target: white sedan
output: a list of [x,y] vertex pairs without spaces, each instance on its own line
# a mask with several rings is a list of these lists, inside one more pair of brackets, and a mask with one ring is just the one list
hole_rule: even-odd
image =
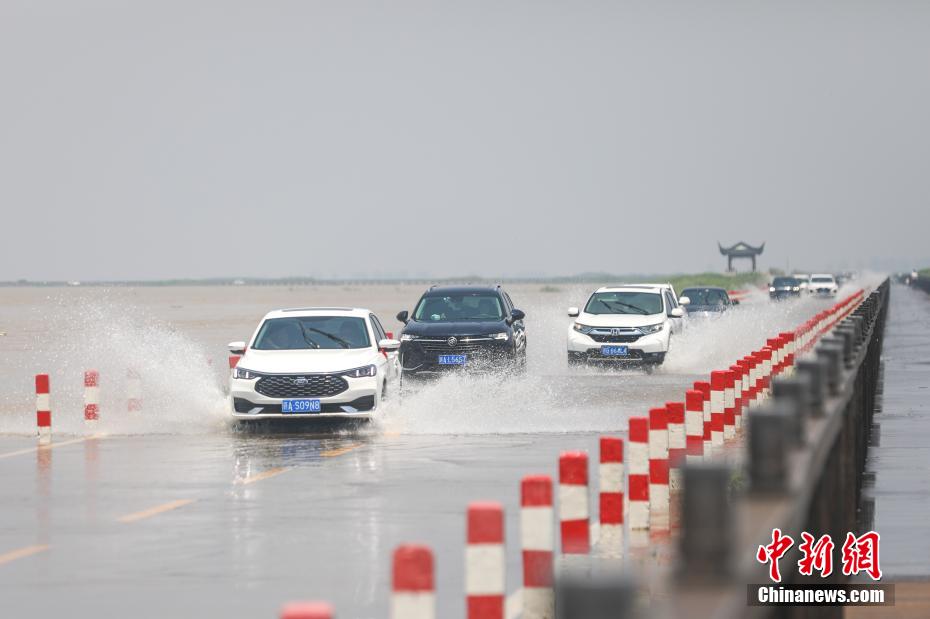
[[264,317],[249,342],[233,342],[229,344],[230,353],[243,355],[231,372],[230,391],[232,415],[236,420],[253,420],[267,418],[339,418],[368,419],[385,397],[394,391],[398,373],[397,350],[401,343],[388,337],[378,318],[369,310],[353,308],[303,308],[275,310]]

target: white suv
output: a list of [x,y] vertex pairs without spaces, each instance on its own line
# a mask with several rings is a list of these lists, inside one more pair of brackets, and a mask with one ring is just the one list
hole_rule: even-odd
[[398,374],[397,350],[401,344],[396,340],[388,338],[378,318],[368,310],[344,308],[304,308],[276,310],[265,315],[249,342],[234,342],[229,344],[230,353],[243,355],[230,375],[230,393],[233,417],[238,420],[252,420],[266,418],[320,418],[330,417],[367,419],[378,407],[383,397],[391,391]]
[[809,293],[813,295],[835,297],[838,292],[838,285],[833,275],[829,274],[812,274],[808,286]]
[[[569,308],[568,315],[576,319],[568,329],[567,344],[568,364],[573,365],[589,362],[637,362],[654,365],[663,364],[673,331],[678,331],[683,312],[671,286],[666,285],[629,285],[599,288],[589,298],[583,310],[576,307]],[[688,300],[683,298],[681,302],[686,305]]]

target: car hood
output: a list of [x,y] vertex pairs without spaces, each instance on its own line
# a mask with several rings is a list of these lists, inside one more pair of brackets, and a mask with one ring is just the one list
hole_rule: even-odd
[[369,347],[364,349],[336,350],[259,350],[249,349],[239,362],[239,366],[259,373],[288,374],[337,372],[367,365],[376,362],[378,353]]
[[596,327],[637,327],[657,324],[665,321],[667,317],[663,314],[644,315],[628,314],[595,314],[581,313],[576,320],[578,322],[584,325]]
[[473,336],[507,331],[508,327],[505,321],[497,321],[477,322],[473,321],[461,322],[429,322],[409,321],[403,330],[404,334],[416,335],[423,337]]

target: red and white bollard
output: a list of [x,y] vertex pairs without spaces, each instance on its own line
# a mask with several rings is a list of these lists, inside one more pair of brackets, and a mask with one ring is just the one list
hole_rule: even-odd
[[143,410],[143,400],[141,376],[134,368],[127,371],[127,410],[131,412],[137,412]]
[[780,336],[772,338],[768,338],[766,344],[772,351],[772,363],[771,376],[774,377],[780,373],[782,369],[782,341]]
[[228,363],[229,369],[234,369],[237,365],[240,359],[241,359],[241,355],[229,355],[228,359]]
[[680,468],[684,459],[686,451],[685,422],[685,410],[684,403],[678,402],[666,402],[665,407],[667,412],[668,434],[669,487],[671,491],[681,490],[681,472]]
[[588,488],[588,458],[586,452],[564,452],[559,458],[559,512],[562,548],[562,554],[588,554],[590,550],[590,534]]
[[322,602],[292,602],[285,605],[281,610],[279,615],[280,619],[333,619],[334,615],[333,608],[330,604]]
[[624,500],[623,487],[624,479],[623,456],[623,439],[612,437],[600,437],[599,490],[599,520],[600,524],[598,546],[602,553],[617,557],[622,554],[623,540],[623,522]]
[[51,418],[50,395],[50,380],[48,374],[37,374],[35,378],[37,421],[37,433],[40,444],[46,444],[51,442]]
[[768,399],[772,375],[772,364],[773,352],[770,347],[766,346],[760,352],[762,363],[762,389],[763,399]]
[[648,448],[649,430],[649,420],[644,417],[631,417],[629,421],[628,441],[629,457],[628,494],[629,510],[629,525],[632,530],[644,530],[649,528],[649,452]]
[[433,555],[429,547],[418,545],[401,545],[395,551],[393,557],[391,607],[390,619],[435,619],[436,613]]
[[688,390],[686,394],[685,410],[686,460],[691,463],[703,461],[704,449],[704,423],[703,418],[704,396],[699,390]]
[[730,366],[730,371],[733,376],[733,424],[734,432],[738,431],[741,427],[742,423],[742,413],[744,404],[743,399],[743,369],[739,362]]
[[468,619],[504,619],[505,609],[505,565],[503,508],[500,504],[489,502],[470,503],[467,513],[467,545],[466,549],[465,582]]
[[649,495],[650,529],[654,531],[661,531],[668,530],[670,526],[670,508],[668,446],[668,415],[665,407],[649,409]]
[[553,560],[555,542],[552,481],[549,476],[538,475],[524,477],[521,483],[521,540],[523,567],[523,619],[551,619],[554,615]]
[[704,460],[713,456],[712,439],[712,430],[713,424],[710,399],[711,395],[711,386],[710,382],[704,381],[695,381],[693,385],[694,390],[700,392],[703,397],[703,450]]
[[749,355],[751,366],[751,378],[750,378],[752,398],[753,402],[761,400],[762,382],[762,359],[761,354],[758,350]]
[[725,381],[724,398],[724,433],[723,435],[724,441],[732,440],[735,436],[735,376],[733,372],[729,370],[724,370]]
[[711,418],[711,442],[714,453],[718,453],[723,445],[725,433],[725,423],[726,399],[725,395],[728,381],[728,371],[713,371],[711,374],[711,391],[710,396]]
[[99,419],[99,372],[95,370],[89,370],[84,372],[84,415],[85,423],[92,424]]
[[784,332],[780,334],[785,344],[785,349],[784,370],[787,375],[794,375],[794,368],[796,348],[795,333],[793,332]]

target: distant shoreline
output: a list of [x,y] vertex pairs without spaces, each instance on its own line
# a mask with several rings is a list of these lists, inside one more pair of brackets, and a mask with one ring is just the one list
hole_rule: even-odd
[[708,273],[662,275],[587,273],[570,276],[542,277],[513,277],[496,279],[473,276],[430,278],[355,278],[321,279],[301,277],[287,278],[217,278],[150,280],[78,281],[40,281],[24,280],[0,282],[0,287],[40,287],[51,288],[66,287],[184,287],[207,286],[315,286],[338,285],[376,285],[470,283],[483,284],[499,283],[516,284],[523,283],[536,284],[606,283],[635,282],[687,282],[687,285],[731,286],[763,283],[770,275],[762,272],[748,273]]

